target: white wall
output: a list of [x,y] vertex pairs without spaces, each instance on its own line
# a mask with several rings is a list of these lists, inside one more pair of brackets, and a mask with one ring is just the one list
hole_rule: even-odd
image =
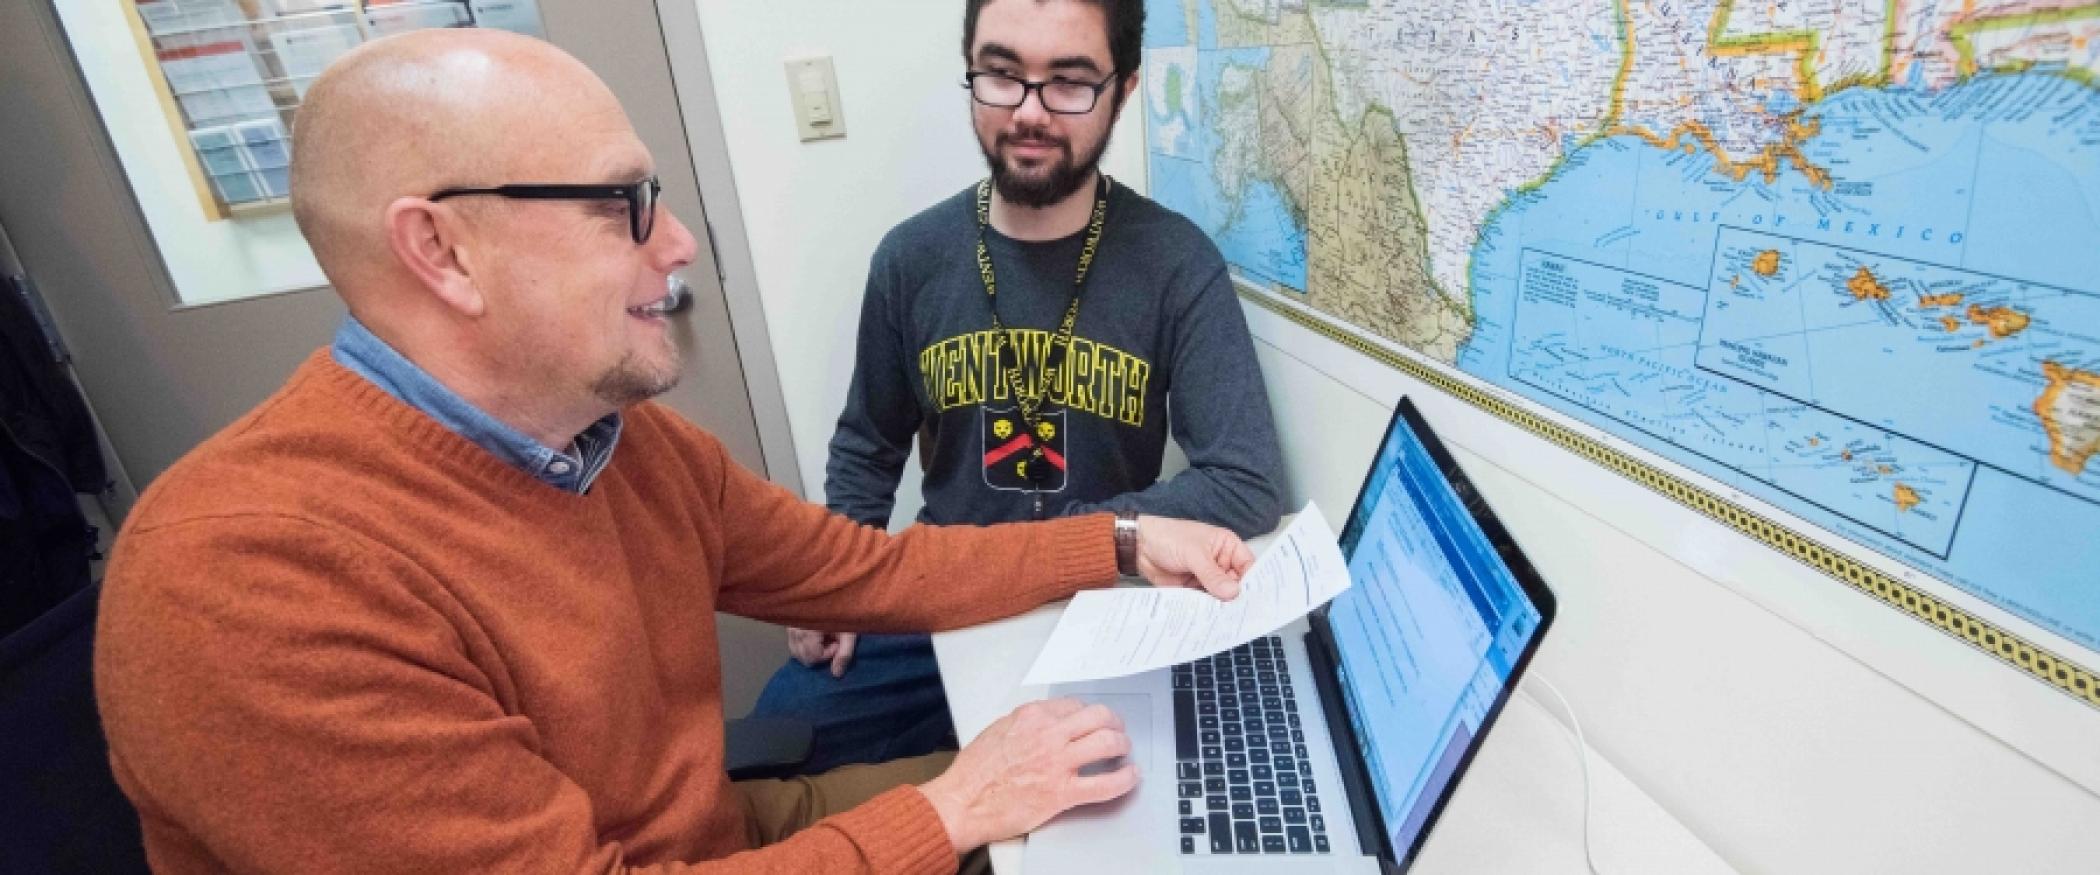
[[[1567,693],[1594,748],[1730,863],[1746,872],[2089,872],[2100,849],[2100,796],[1996,739],[1804,629],[1803,625],[1628,533],[1641,522],[1688,513],[1629,483],[1604,470],[1389,369],[1373,393],[1342,377],[1354,355],[1259,307],[1247,308],[1284,448],[1291,500],[1347,508],[1398,395],[1413,397],[1560,598],[1561,615],[1533,667]],[[1866,604],[1892,635],[1917,635],[1915,646],[1962,656],[1968,651],[1892,611]],[[1723,551],[1732,534],[1684,519],[1670,546]],[[2095,735],[2100,717],[2057,693],[2041,691],[2062,701],[2055,728]],[[2041,686],[2002,668],[1979,664],[1986,678],[2021,694]],[[1767,552],[1779,567],[1759,571],[1785,577],[1791,563]],[[1835,598],[1865,604],[1866,598],[1838,591]]]
[[[1905,687],[1886,670],[1861,661],[1847,633],[1892,639],[2023,700],[2034,682],[1983,662],[1925,627],[1827,583],[1815,591],[1836,612],[1856,611],[1856,632],[1833,632],[1754,595],[1745,580],[1816,580],[1785,561],[1525,433],[1393,373],[1368,393],[1333,375],[1339,349],[1273,314],[1248,308],[1285,451],[1291,501],[1314,498],[1337,513],[1348,507],[1396,396],[1415,396],[1560,596],[1564,612],[1535,666],[1569,694],[1596,749],[1734,865],[1759,872],[2089,872],[2100,853],[2100,796]],[[820,497],[825,449],[850,370],[854,324],[868,256],[886,228],[982,175],[959,87],[959,2],[699,1],[702,24],[807,492]],[[834,56],[849,135],[844,141],[796,143],[781,61],[808,52]],[[2100,716],[2060,696],[2033,710],[2038,738],[2100,737]],[[1130,117],[1119,129],[1109,172],[1141,186],[1140,126]],[[899,516],[916,506],[915,478],[906,476]],[[2060,767],[2089,775],[2083,762]]]
[[[844,0],[698,0],[701,25],[734,173],[806,494],[821,501],[825,455],[851,372],[856,320],[870,256],[888,228],[980,179],[987,172],[969,123],[968,97],[961,87],[961,3],[950,0],[851,2]],[[833,57],[847,137],[806,143],[798,142],[783,61],[813,54]],[[1141,115],[1128,111],[1117,127],[1103,167],[1120,181],[1142,186]],[[908,520],[920,504],[916,478],[907,476],[899,494],[898,522]]]

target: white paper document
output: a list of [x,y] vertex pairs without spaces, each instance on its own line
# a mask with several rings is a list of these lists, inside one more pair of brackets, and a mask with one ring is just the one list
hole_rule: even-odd
[[1226,603],[1200,590],[1141,587],[1086,591],[1075,595],[1023,681],[1026,685],[1051,684],[1125,676],[1209,656],[1275,631],[1334,598],[1351,586],[1347,568],[1333,530],[1315,504],[1310,504],[1269,544],[1243,578],[1241,595]]

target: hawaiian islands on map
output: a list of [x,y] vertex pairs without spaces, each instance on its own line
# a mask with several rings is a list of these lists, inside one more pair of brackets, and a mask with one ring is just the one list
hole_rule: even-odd
[[1767,250],[1759,252],[1753,259],[1751,265],[1753,272],[1762,277],[1771,277],[1778,273],[1780,262],[1780,253],[1776,250]]
[[2041,366],[2048,385],[2033,406],[2048,436],[2051,462],[2065,471],[2075,475],[2083,471],[2091,459],[2100,452],[2100,373],[2077,369],[2046,360]]
[[1889,290],[1876,278],[1868,267],[1861,265],[1846,283],[1847,289],[1856,300],[1867,301],[1886,301],[1890,295]]

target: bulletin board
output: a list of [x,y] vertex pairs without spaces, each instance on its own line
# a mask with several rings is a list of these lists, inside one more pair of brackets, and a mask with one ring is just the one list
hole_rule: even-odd
[[494,27],[541,37],[542,31],[534,0],[120,0],[128,6],[134,37],[187,166],[200,208],[209,222],[283,209],[289,204],[291,120],[312,82],[334,59],[367,40],[409,30],[445,27]]

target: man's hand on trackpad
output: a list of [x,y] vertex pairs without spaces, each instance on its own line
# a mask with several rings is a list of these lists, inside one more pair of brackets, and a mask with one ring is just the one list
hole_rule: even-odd
[[1149,515],[1138,516],[1137,564],[1140,574],[1155,586],[1201,588],[1222,600],[1233,600],[1240,593],[1240,578],[1253,564],[1254,556],[1242,540],[1228,530],[1192,521]]
[[[1129,758],[1131,743],[1120,719],[1107,707],[1066,698],[1029,703],[997,721],[959,751],[948,770],[919,788],[936,810],[958,853],[1028,832],[1072,807],[1121,797],[1135,787],[1139,776]],[[1118,766],[1104,770],[1095,764],[1115,759]]]

